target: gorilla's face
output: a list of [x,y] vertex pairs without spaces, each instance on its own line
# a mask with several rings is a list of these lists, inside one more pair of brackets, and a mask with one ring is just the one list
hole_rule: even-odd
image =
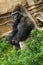
[[17,18],[18,20],[19,16],[19,12],[17,11],[12,14],[14,17],[15,20]]
[[17,11],[13,13],[12,14],[13,18],[15,22],[19,22],[22,16],[21,12]]

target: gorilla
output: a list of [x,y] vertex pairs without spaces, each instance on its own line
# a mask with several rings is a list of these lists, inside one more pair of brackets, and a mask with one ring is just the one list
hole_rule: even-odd
[[20,5],[18,5],[15,7],[15,11],[12,13],[13,23],[13,27],[12,25],[13,30],[10,34],[8,38],[9,42],[14,46],[15,46],[15,47],[17,51],[18,47],[24,49],[26,46],[24,42],[29,36],[31,32],[31,30],[35,28],[35,23],[34,25],[33,19],[32,21],[30,17],[29,17],[27,12],[24,6]]

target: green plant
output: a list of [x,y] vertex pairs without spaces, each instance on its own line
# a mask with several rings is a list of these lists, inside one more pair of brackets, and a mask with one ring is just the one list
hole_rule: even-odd
[[5,38],[1,40],[0,41],[0,65],[32,65],[30,64],[35,65],[43,65],[43,31],[35,32],[37,31],[32,30],[31,32],[31,36],[30,34],[31,38],[30,41],[25,41],[26,45],[28,46],[28,50],[24,51],[26,50],[22,50],[20,49],[17,51],[13,49],[11,44],[9,43],[8,42],[6,38]]

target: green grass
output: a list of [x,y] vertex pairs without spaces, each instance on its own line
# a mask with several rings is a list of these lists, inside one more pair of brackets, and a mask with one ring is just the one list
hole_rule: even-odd
[[28,47],[28,50],[24,51],[26,50],[22,50],[20,49],[17,51],[13,49],[11,44],[9,43],[8,42],[6,38],[4,38],[1,40],[0,41],[0,65],[43,65],[43,31],[37,32],[33,30],[32,29],[31,36],[30,34],[31,38],[29,42],[28,40],[26,41],[25,42]]

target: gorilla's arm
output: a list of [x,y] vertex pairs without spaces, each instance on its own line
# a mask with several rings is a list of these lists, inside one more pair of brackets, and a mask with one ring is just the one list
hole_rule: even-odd
[[21,19],[23,15],[22,16],[21,12],[17,11],[13,13],[12,14],[13,20],[13,24],[12,28],[13,26],[13,31],[11,32],[15,35],[18,31],[18,28],[17,27],[20,22]]

